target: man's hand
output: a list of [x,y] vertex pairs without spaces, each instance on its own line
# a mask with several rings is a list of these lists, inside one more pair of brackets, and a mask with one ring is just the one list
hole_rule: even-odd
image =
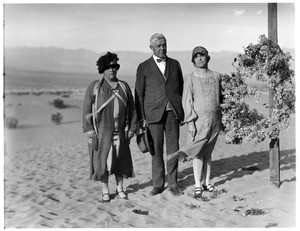
[[134,132],[133,132],[129,130],[129,131],[125,133],[125,140],[126,142],[130,142],[130,141],[133,137],[134,136]]
[[127,136],[128,140],[131,140],[133,138],[134,134],[134,132],[130,131],[129,130]]
[[87,133],[87,138],[89,143],[93,142],[92,141],[92,137],[96,135],[96,132],[93,130],[89,131]]
[[138,122],[139,124],[139,128],[144,129],[145,129],[146,125],[146,120],[143,119]]

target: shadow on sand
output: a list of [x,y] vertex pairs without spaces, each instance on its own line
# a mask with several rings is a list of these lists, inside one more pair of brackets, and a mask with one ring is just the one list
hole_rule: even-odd
[[[215,186],[224,184],[227,181],[237,178],[241,178],[246,175],[252,175],[254,171],[261,171],[269,169],[269,151],[264,151],[262,152],[254,152],[246,155],[240,156],[234,156],[229,158],[225,158],[214,161],[212,161],[212,166],[211,179],[222,176],[224,177],[220,180],[213,183]],[[281,167],[280,170],[287,170],[296,168],[296,152],[294,148],[290,150],[284,150],[280,152],[280,163]],[[179,184],[184,188],[188,187],[194,184],[193,170],[192,166],[179,173]],[[246,166],[255,166],[254,170],[247,170]],[[292,179],[287,180],[292,182]]]
[[[251,175],[255,171],[261,171],[269,169],[269,151],[264,151],[262,152],[254,152],[246,155],[220,159],[212,162],[212,166],[211,179],[217,177],[224,176],[222,179],[214,183],[215,186],[221,185],[230,180],[237,178],[241,178],[246,175]],[[285,170],[294,169],[296,168],[296,152],[294,148],[290,150],[285,150],[281,151],[280,156],[281,171]],[[178,182],[181,188],[184,189],[194,184],[193,170],[192,166],[178,173]],[[152,186],[152,180],[142,183],[138,183],[129,185],[127,192],[133,193],[145,188]],[[243,168],[247,166],[255,166],[254,170],[248,170]],[[294,181],[297,179],[295,178],[285,180],[280,183]]]

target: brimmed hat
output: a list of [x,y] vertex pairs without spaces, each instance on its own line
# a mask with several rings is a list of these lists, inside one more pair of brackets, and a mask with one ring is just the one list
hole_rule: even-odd
[[117,69],[117,71],[120,67],[120,65],[116,62],[119,60],[116,54],[109,52],[107,52],[107,54],[100,57],[97,62],[98,70],[101,75],[103,72],[111,67],[116,67]]
[[118,61],[113,61],[111,62],[106,65],[100,66],[98,67],[99,71],[100,74],[105,73],[103,72],[111,67],[116,67],[117,69],[117,71],[120,67],[120,65],[116,62]]
[[147,125],[146,127],[145,125],[145,129],[138,129],[138,133],[136,137],[137,143],[139,148],[142,153],[146,153],[148,152],[152,155],[154,155],[154,148],[153,139],[151,135],[150,130]]
[[210,56],[208,55],[208,51],[206,50],[207,49],[201,46],[198,46],[194,48],[192,52],[192,61],[193,63],[194,56],[199,53],[204,54],[208,57],[208,60],[210,60]]

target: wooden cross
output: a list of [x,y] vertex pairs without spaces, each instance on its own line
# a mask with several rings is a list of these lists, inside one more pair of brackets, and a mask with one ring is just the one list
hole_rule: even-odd
[[[279,188],[280,186],[280,151],[279,138],[275,138],[277,139],[271,139],[269,145],[269,152],[270,174],[270,182]],[[268,3],[268,37],[273,43],[278,44],[277,20],[277,3]],[[270,107],[269,114],[271,118],[272,114],[272,113],[274,105],[274,91],[270,87],[269,92],[269,101]]]

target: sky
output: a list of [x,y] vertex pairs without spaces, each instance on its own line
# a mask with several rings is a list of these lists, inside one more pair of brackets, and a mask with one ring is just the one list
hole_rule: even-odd
[[[4,43],[6,47],[26,46],[33,47],[48,47],[52,46],[69,49],[86,49],[100,52],[109,50],[114,51],[123,51],[127,50],[134,51],[150,52],[149,41],[152,34],[159,32],[165,35],[167,39],[168,51],[175,51],[190,50],[199,45],[206,47],[210,51],[234,51],[241,52],[248,44],[257,42],[260,35],[268,33],[267,16],[267,2],[248,3],[220,2],[213,3],[194,1],[193,3],[157,2],[140,3],[136,2],[118,3],[93,3],[85,4],[78,2],[73,2],[61,4],[53,3],[34,4],[4,3],[3,7],[4,29]],[[278,43],[282,47],[295,49],[295,3],[289,2],[278,2]]]

